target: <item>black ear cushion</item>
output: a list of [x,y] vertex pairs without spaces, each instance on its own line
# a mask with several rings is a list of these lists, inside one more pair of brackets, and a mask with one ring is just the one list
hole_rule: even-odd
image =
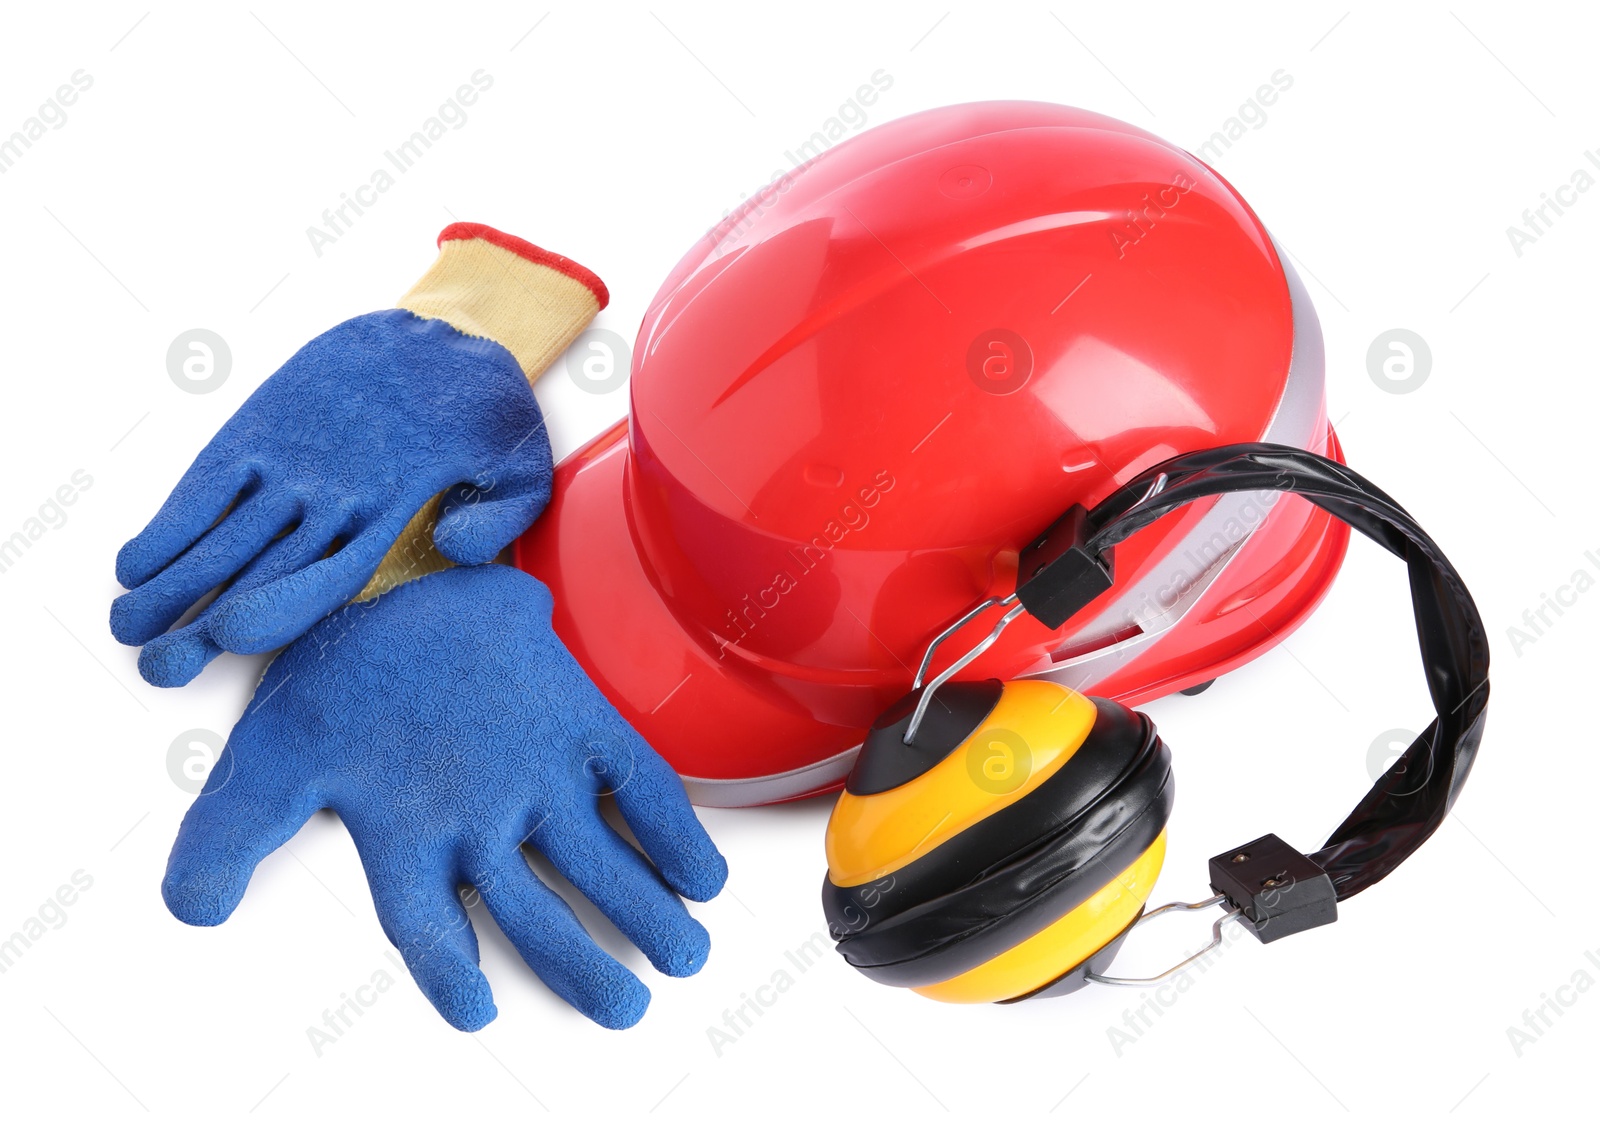
[[1174,800],[1170,755],[1148,718],[1113,702],[1096,698],[1097,721],[1082,746],[1040,787],[883,879],[870,884],[870,897],[859,887],[839,887],[825,879],[823,897],[832,935],[845,959],[870,977],[893,985],[914,986],[944,981],[986,961],[1051,924],[1115,878],[1150,847],[1165,827]]
[[[872,919],[887,920],[916,905],[956,891],[1034,850],[1042,842],[1077,824],[1086,811],[1119,784],[1130,779],[1157,742],[1150,719],[1113,701],[1091,698],[1098,714],[1081,747],[1037,788],[1005,808],[975,824],[926,855],[869,885]],[[863,928],[861,887],[837,887],[825,879],[824,909],[836,940]]]

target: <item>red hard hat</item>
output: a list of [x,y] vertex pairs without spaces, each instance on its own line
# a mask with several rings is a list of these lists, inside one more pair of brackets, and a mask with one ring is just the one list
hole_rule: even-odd
[[[678,263],[646,313],[633,358],[630,417],[561,463],[550,508],[517,546],[517,563],[553,588],[556,630],[609,700],[680,773],[699,804],[752,805],[821,792],[840,783],[871,719],[906,690],[928,641],[984,597],[1012,592],[1018,551],[1075,502],[1090,506],[1160,459],[1224,443],[1269,440],[1339,456],[1325,413],[1321,333],[1306,292],[1254,213],[1223,179],[1193,156],[1128,124],[1065,106],[1004,101],[951,107],[906,117],[840,144],[750,199]],[[1226,496],[1165,517],[1118,548],[1116,585],[1059,631],[1023,617],[966,675],[1043,675],[1132,704],[1209,680],[1268,649],[1313,610],[1341,563],[1348,530],[1296,496]],[[991,626],[982,619],[950,642],[956,652]]]

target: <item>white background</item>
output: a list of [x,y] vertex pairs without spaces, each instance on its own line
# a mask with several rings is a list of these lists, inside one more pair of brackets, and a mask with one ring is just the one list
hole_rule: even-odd
[[[80,67],[94,80],[67,116],[0,178],[0,307],[6,315],[0,537],[9,536],[79,468],[94,484],[0,581],[6,763],[0,788],[0,938],[21,926],[79,869],[94,883],[0,979],[0,1114],[9,1119],[433,1118],[448,1114],[732,1120],[1015,1115],[1498,1120],[1592,1102],[1600,991],[1563,991],[1600,945],[1592,853],[1594,644],[1600,594],[1586,593],[1518,653],[1506,632],[1581,569],[1600,577],[1600,535],[1591,494],[1597,190],[1587,194],[1519,257],[1505,233],[1600,148],[1591,19],[1575,6],[1213,5],[886,6],[762,3],[723,6],[353,6],[262,1],[252,10],[222,5],[13,5],[0,40],[0,135],[17,127]],[[631,338],[657,283],[703,231],[763,182],[880,67],[894,78],[868,123],[951,102],[1013,96],[1085,105],[1195,148],[1281,67],[1294,84],[1217,163],[1301,265],[1328,337],[1330,407],[1351,462],[1402,500],[1447,549],[1473,588],[1496,645],[1489,734],[1458,811],[1398,876],[1346,905],[1339,923],[1269,947],[1240,940],[1130,1044],[1111,1042],[1139,993],[1103,988],[1023,1007],[945,1007],[868,983],[829,952],[720,1056],[706,1033],[824,926],[817,901],[827,803],[703,814],[733,868],[727,894],[695,911],[714,934],[711,964],[689,980],[662,979],[603,922],[595,930],[654,991],[645,1021],[625,1034],[600,1030],[555,1001],[480,913],[484,961],[502,1014],[475,1037],[450,1030],[391,963],[344,829],[326,813],[263,864],[236,916],[218,930],[189,929],[167,915],[157,889],[172,835],[190,797],[169,775],[169,745],[191,728],[227,732],[262,662],[226,656],[185,690],[148,688],[106,629],[116,547],[141,527],[202,443],[298,345],[343,318],[390,304],[433,259],[433,234],[451,219],[487,221],[578,259],[606,279],[615,297],[598,323]],[[1158,900],[1205,894],[1204,857],[1270,829],[1309,849],[1369,785],[1369,749],[1385,730],[1427,722],[1401,567],[1363,541],[1319,614],[1283,646],[1204,695],[1150,706],[1175,753],[1181,792]],[[319,258],[304,233],[480,67],[495,79],[469,116]],[[626,411],[626,392],[586,394],[558,366],[537,387],[560,456]],[[185,394],[165,370],[168,343],[194,326],[221,333],[234,353],[231,377],[213,394]],[[1395,326],[1422,334],[1434,363],[1420,390],[1394,395],[1368,377],[1367,346]],[[380,969],[399,979],[339,1042],[315,1054],[306,1029]],[[1145,936],[1119,968],[1151,970],[1202,935],[1195,918]],[[1574,1001],[1519,1055],[1506,1033],[1547,995]]]

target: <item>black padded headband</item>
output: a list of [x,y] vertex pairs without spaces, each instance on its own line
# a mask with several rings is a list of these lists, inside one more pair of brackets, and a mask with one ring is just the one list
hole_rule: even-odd
[[[1381,545],[1407,563],[1419,644],[1436,717],[1375,784],[1319,851],[1309,856],[1330,875],[1338,898],[1346,899],[1386,877],[1440,826],[1469,774],[1482,733],[1488,696],[1489,642],[1472,597],[1446,555],[1399,504],[1360,475],[1338,462],[1294,447],[1246,442],[1178,456],[1145,471],[1085,514],[1079,508],[1064,519],[1075,542],[1061,543],[1060,523],[1023,555],[1018,597],[1031,610],[1030,600],[1050,610],[1046,617],[1059,618],[1066,605],[1110,586],[1111,562],[1105,553],[1134,533],[1183,505],[1223,493],[1271,490],[1298,494]],[[1066,600],[1049,604],[1067,588]]]

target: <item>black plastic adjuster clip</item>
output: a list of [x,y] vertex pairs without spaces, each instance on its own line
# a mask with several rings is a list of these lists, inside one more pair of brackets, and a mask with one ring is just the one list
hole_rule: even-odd
[[1271,833],[1209,860],[1211,888],[1240,910],[1240,921],[1264,944],[1337,920],[1337,897],[1331,878],[1321,866]]
[[1017,597],[1028,613],[1051,629],[1057,628],[1113,584],[1113,565],[1109,557],[1090,553],[1085,547],[1091,531],[1087,523],[1087,510],[1081,505],[1074,505],[1022,552],[1019,559]]

